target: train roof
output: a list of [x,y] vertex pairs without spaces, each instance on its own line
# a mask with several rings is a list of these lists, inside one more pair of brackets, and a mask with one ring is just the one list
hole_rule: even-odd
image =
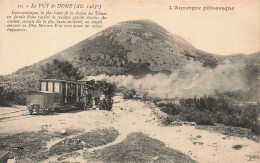
[[78,84],[83,83],[84,83],[84,81],[76,80],[67,80],[53,79],[41,79],[38,81],[42,82],[46,81],[47,82],[61,82],[74,83],[80,83]]
[[93,80],[67,80],[53,79],[41,79],[38,81],[43,82],[64,82],[68,83],[83,84],[89,83],[94,84],[98,84],[98,81],[96,80],[97,81]]
[[61,94],[57,92],[43,91],[31,91],[27,94]]

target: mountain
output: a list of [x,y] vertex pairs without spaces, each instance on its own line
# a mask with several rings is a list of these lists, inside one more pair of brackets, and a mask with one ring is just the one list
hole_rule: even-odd
[[172,34],[154,22],[147,20],[138,20],[136,21],[130,21],[122,22],[110,27],[79,43],[52,56],[41,62],[42,63],[48,62],[55,58],[68,60],[74,65],[80,68],[81,71],[86,75],[90,75],[107,74],[111,75],[128,74],[138,75],[162,71],[173,71],[177,69],[181,69],[185,65],[189,64],[191,60],[202,63],[203,66],[211,68],[215,68],[217,66],[220,56],[207,53],[199,50],[192,46],[191,44],[180,37]]
[[[4,76],[0,76],[0,81],[3,83],[13,83],[17,87],[25,87],[29,89],[34,89],[38,87],[37,82],[41,77],[41,66],[42,66],[56,58],[62,60],[67,60],[80,70],[83,75],[97,75],[101,74],[114,75],[126,75],[131,74],[135,76],[142,76],[151,73],[159,73],[157,72],[169,73],[175,71],[183,71],[188,65],[197,64],[206,69],[214,69],[221,65],[225,64],[228,59],[230,63],[247,64],[246,69],[243,71],[245,80],[249,83],[253,84],[252,88],[254,88],[258,80],[255,76],[259,76],[260,70],[259,64],[260,52],[250,55],[238,54],[227,56],[223,56],[205,52],[196,48],[184,39],[176,35],[171,34],[165,29],[159,25],[149,20],[135,20],[122,22],[108,28],[54,55],[30,66],[27,66],[18,70],[12,74]],[[255,79],[252,83],[249,79]]]
[[104,30],[80,42],[75,45],[60,52],[31,66],[28,66],[19,70],[12,75],[16,74],[33,73],[35,70],[38,75],[37,69],[46,63],[51,61],[56,58],[69,61],[75,66],[79,68],[84,75],[95,75],[102,74],[115,75],[124,74],[143,75],[149,73],[163,72],[180,70],[191,62],[196,62],[207,68],[214,68],[223,63],[227,59],[231,60],[231,62],[243,62],[248,57],[242,54],[227,56],[222,56],[205,52],[197,49],[184,39],[176,35],[171,34],[165,29],[159,25],[149,20],[138,20],[134,21],[128,21],[119,23]]

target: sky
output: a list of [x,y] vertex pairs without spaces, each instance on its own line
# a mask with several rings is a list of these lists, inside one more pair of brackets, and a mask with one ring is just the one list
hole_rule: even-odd
[[[36,0],[32,1],[24,0],[0,0],[0,75],[9,74],[24,66],[28,66],[67,48],[111,26],[123,21],[131,20],[148,19],[157,23],[166,29],[171,33],[179,36],[190,42],[195,47],[204,51],[222,55],[227,55],[240,53],[249,54],[260,51],[260,0],[133,0],[129,1],[123,0],[105,0],[101,1],[93,0],[56,0],[52,1],[46,0]],[[25,32],[8,32],[5,27],[6,23],[6,17],[13,11],[17,11],[17,5],[22,3],[28,5],[32,3],[48,3],[48,2],[56,4],[61,3],[65,3],[102,4],[102,12],[107,12],[108,19],[103,22],[103,28],[83,28],[73,29],[65,28],[61,29],[45,28],[40,28],[30,29]],[[232,11],[193,11],[169,10],[169,6],[178,6],[186,7],[195,6],[202,7],[206,6],[233,7],[236,9]]]

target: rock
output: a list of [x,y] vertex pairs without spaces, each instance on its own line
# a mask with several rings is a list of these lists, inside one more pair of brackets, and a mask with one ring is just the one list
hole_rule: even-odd
[[252,139],[258,142],[259,141],[259,137],[254,135],[253,134]]
[[205,143],[201,142],[193,142],[194,146],[195,145],[199,144],[197,145],[203,145]]
[[171,123],[172,125],[177,126],[182,126],[182,122],[175,121]]
[[160,156],[155,156],[154,158],[153,156],[153,161],[156,161],[159,157]]
[[67,133],[66,129],[64,129],[60,131],[60,134],[63,135],[67,135]]
[[196,124],[197,123],[193,122],[184,121],[184,123],[183,121],[184,125],[191,126],[195,126]]
[[194,122],[189,123],[192,125],[190,126],[195,126],[197,124]]
[[89,144],[84,145],[88,148],[93,148],[93,146]]
[[194,126],[197,124],[194,122],[190,122],[186,121],[182,122],[178,121],[174,121],[173,123],[172,121],[172,125],[176,126],[180,126],[184,125],[189,126]]
[[202,138],[202,136],[200,135],[195,136],[198,138]]
[[232,148],[238,150],[242,148],[244,146],[242,145],[235,145],[233,146],[232,147]]

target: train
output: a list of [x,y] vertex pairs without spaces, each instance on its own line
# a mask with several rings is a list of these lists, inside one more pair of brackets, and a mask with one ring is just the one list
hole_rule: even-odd
[[32,91],[28,93],[26,103],[30,115],[31,114],[47,114],[55,112],[64,112],[74,110],[101,109],[99,110],[111,110],[113,103],[113,97],[115,93],[116,88],[115,84],[109,83],[105,81],[96,81],[92,80],[88,81],[81,80],[75,81],[70,80],[48,79],[39,80],[39,91]]

